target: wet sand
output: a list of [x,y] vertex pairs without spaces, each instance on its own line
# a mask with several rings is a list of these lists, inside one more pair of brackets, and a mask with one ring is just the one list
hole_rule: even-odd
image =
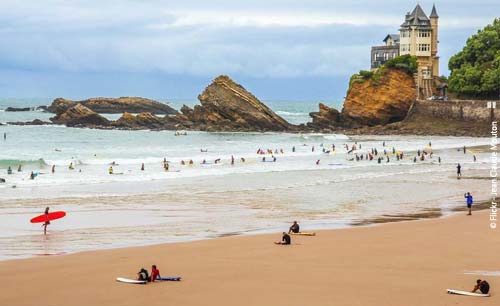
[[[445,218],[403,222],[318,232],[316,237],[294,237],[292,246],[275,246],[272,241],[279,239],[279,234],[229,237],[191,242],[88,252],[66,255],[0,262],[0,305],[257,305],[350,305],[406,305],[500,305],[500,297],[497,293],[500,283],[499,276],[485,276],[492,288],[492,297],[483,298],[449,295],[445,293],[447,288],[470,290],[480,275],[464,274],[468,271],[499,271],[500,238],[499,229],[489,229],[489,211],[481,211],[470,216],[460,213]],[[140,267],[150,268],[151,263],[159,266],[163,276],[183,276],[182,282],[167,282],[142,285],[132,285],[115,282],[116,276],[134,278]],[[304,223],[303,230],[309,230]]]

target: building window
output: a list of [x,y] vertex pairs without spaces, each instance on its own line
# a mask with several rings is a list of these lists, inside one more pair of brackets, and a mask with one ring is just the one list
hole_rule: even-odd
[[418,44],[418,51],[429,51],[430,49],[430,44]]
[[410,49],[410,45],[408,44],[401,44],[400,47],[402,52],[406,52],[408,51],[409,53]]
[[430,37],[431,35],[431,31],[427,30],[420,30],[422,31],[418,31],[418,37]]
[[408,31],[401,31],[401,37],[404,38],[410,37],[410,32]]

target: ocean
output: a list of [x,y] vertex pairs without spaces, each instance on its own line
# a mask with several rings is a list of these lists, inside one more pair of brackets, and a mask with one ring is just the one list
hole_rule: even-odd
[[[348,227],[354,222],[387,214],[405,214],[437,209],[444,214],[462,203],[464,191],[470,191],[479,199],[488,197],[488,181],[465,178],[488,175],[489,161],[487,152],[480,147],[489,144],[489,138],[404,136],[348,136],[340,134],[228,133],[187,132],[185,136],[175,136],[174,131],[133,131],[78,129],[60,126],[25,126],[3,125],[0,129],[0,137],[6,132],[6,139],[0,138],[0,178],[7,179],[0,187],[0,260],[128,246],[204,239],[230,235],[284,231],[294,219],[306,230]],[[37,111],[23,112],[3,112],[7,106],[30,106],[50,104],[50,99],[0,99],[0,123],[38,119],[46,120],[53,115]],[[307,123],[310,111],[317,111],[318,102],[270,101],[265,103],[291,123]],[[40,225],[28,222],[33,217],[42,213],[47,205],[52,211],[65,210],[67,217],[55,221],[48,227],[49,235],[43,235]],[[355,153],[366,155],[374,147],[382,156],[385,149],[391,162],[382,161],[352,160]],[[412,161],[418,150],[433,151],[432,159],[428,154],[425,161]],[[465,179],[457,181],[455,175],[457,162],[462,164]],[[183,104],[193,105],[195,101],[172,101],[171,105],[178,109]],[[404,152],[404,158],[398,161],[392,152]],[[358,148],[350,154],[345,148],[356,144]],[[272,154],[257,154],[258,149],[271,150]],[[475,147],[466,154],[460,149],[464,146]],[[169,161],[169,172],[163,169],[163,160]],[[113,162],[114,175],[108,174],[108,169]],[[34,180],[29,179],[31,171],[38,175]],[[104,115],[114,120],[121,115]],[[7,167],[12,167],[13,174],[7,174]]]

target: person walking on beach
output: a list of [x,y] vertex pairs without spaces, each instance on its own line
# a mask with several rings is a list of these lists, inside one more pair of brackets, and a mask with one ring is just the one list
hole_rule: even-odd
[[46,208],[44,214],[45,214],[46,220],[42,226],[44,227],[44,235],[46,235],[47,229],[47,227],[50,223],[49,218],[48,220],[49,216],[48,218],[49,210],[51,208],[47,207]]
[[473,196],[469,193],[471,192],[466,192],[468,193],[464,194],[464,198],[466,199],[467,206],[469,211],[468,215],[471,215],[471,210],[473,202]]
[[466,146],[464,145],[463,149],[463,153],[466,154]]
[[479,290],[484,294],[488,294],[489,292],[490,287],[488,282],[485,280],[478,279],[476,282],[476,284],[471,292],[474,293],[478,290]]
[[289,232],[287,233],[299,233],[300,231],[300,227],[298,223],[296,222],[298,221],[294,221],[292,225],[289,229]]
[[458,162],[457,168],[456,166],[457,170],[457,179],[460,179],[461,177],[461,166]]
[[275,244],[282,245],[290,245],[291,243],[291,239],[290,235],[289,235],[285,232],[281,233],[283,234],[282,239],[281,241],[275,242]]

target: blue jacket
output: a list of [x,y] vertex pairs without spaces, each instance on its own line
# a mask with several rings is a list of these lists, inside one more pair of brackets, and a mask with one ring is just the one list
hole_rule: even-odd
[[466,193],[464,196],[467,200],[467,205],[472,205],[473,203],[473,199],[472,195],[467,196]]

